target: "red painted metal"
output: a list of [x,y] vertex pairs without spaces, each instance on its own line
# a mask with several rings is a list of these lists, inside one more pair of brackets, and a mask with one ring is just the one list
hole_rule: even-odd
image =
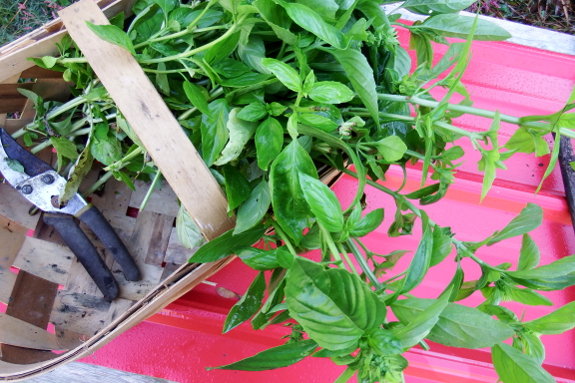
[[[309,358],[292,367],[266,372],[205,371],[204,367],[226,364],[281,343],[280,337],[289,332],[282,326],[270,326],[266,330],[254,332],[247,323],[222,336],[221,330],[226,313],[235,301],[220,297],[212,286],[201,285],[157,314],[122,335],[83,362],[184,382],[295,382],[300,381],[324,383],[334,381],[344,368],[325,360]],[[431,219],[443,226],[450,226],[459,240],[480,240],[503,226],[529,202],[538,203],[544,210],[544,223],[532,234],[542,253],[542,263],[546,264],[575,252],[575,239],[567,210],[560,173],[557,169],[544,183],[539,195],[533,195],[550,158],[519,155],[507,162],[508,170],[497,172],[498,178],[488,196],[480,203],[481,180],[476,164],[479,154],[473,151],[469,143],[462,140],[461,144],[470,153],[458,173],[456,182],[444,200],[426,207]],[[475,42],[473,46],[473,58],[463,79],[477,106],[516,116],[552,113],[562,108],[575,83],[575,57],[505,43]],[[496,382],[488,350],[463,350],[432,344],[430,352],[415,348],[406,354],[411,364],[405,374],[408,383],[449,382]],[[545,368],[561,382],[575,382],[575,344],[572,330],[560,335],[542,337],[547,349]],[[396,249],[415,250],[420,230],[417,226],[414,237],[387,238],[385,230],[393,220],[394,204],[388,197],[368,187],[367,198],[369,208],[385,207],[386,211],[385,221],[381,228],[366,238],[367,245],[383,254]],[[247,288],[256,273],[237,260],[210,280],[241,295]],[[415,294],[424,297],[436,297],[449,282],[455,269],[455,262],[448,262],[444,268],[433,268]],[[481,250],[477,256],[493,264],[516,261],[521,244],[516,238]],[[356,185],[352,178],[345,176],[333,188],[344,206],[352,200]],[[551,311],[549,307],[525,307],[512,303],[505,305],[527,319],[539,317]],[[488,129],[490,121],[480,118],[465,117],[455,121],[458,126],[476,130]],[[570,288],[562,292],[543,293],[557,305],[562,305],[575,299],[575,288]],[[402,175],[399,169],[391,169],[385,186],[396,188],[400,185]],[[419,169],[410,169],[406,190],[415,190],[418,185]],[[481,271],[465,260],[466,280],[477,278]],[[476,306],[481,300],[477,292],[462,303]],[[501,132],[503,143],[512,133],[512,128],[504,123]],[[437,46],[437,59],[446,51],[445,47]],[[407,32],[400,31],[400,40],[406,44]],[[400,271],[409,261],[407,256],[397,267]]]

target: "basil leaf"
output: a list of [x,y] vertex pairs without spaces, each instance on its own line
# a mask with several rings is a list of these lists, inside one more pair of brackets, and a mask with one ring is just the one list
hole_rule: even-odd
[[[426,337],[435,325],[439,319],[439,316],[448,303],[448,299],[451,293],[447,293],[435,300],[431,300],[433,303],[413,317],[405,327],[392,330],[395,336],[399,339],[402,344],[403,348],[409,348],[414,346]],[[395,314],[399,316],[396,311],[397,303],[393,303],[391,307]]]
[[476,0],[408,0],[401,6],[410,11],[417,13],[424,12],[421,14],[429,15],[430,11],[441,13],[455,13],[465,9],[471,6]]
[[266,250],[255,248],[248,247],[244,249],[238,250],[237,255],[245,264],[252,268],[256,270],[262,271],[275,269],[281,266],[280,265],[277,260],[277,253],[275,249],[270,250]]
[[289,343],[263,351],[253,356],[228,365],[216,367],[208,368],[208,370],[215,369],[239,370],[248,371],[261,371],[285,367],[289,366],[302,360],[313,353],[318,346],[317,343],[310,339],[297,342]]
[[231,166],[226,166],[222,168],[225,181],[225,185],[226,195],[228,200],[229,210],[233,210],[237,207],[249,197],[251,193],[250,185],[246,178],[235,168]]
[[204,88],[186,80],[183,84],[183,88],[186,95],[189,100],[201,113],[208,116],[211,112],[208,106],[208,95]]
[[272,164],[270,171],[270,184],[272,204],[276,217],[277,222],[286,233],[295,241],[297,246],[303,237],[302,231],[308,226],[308,221],[310,217],[309,207],[304,197],[299,180],[299,176],[301,173],[316,177],[316,169],[309,155],[297,140],[293,140],[276,158]]
[[518,321],[518,319],[514,312],[502,306],[494,305],[488,305],[490,304],[482,306],[483,311],[490,315],[494,315],[501,321],[505,323]]
[[420,284],[429,269],[433,247],[433,234],[428,224],[424,224],[422,239],[414,255],[409,267],[401,289],[401,293],[406,293],[412,290]]
[[543,213],[541,207],[532,203],[528,203],[526,207],[507,225],[500,231],[495,233],[487,243],[488,246],[503,240],[524,234],[540,226],[543,218]]
[[162,9],[164,11],[165,15],[167,15],[174,9],[175,9],[179,2],[178,0],[154,0],[154,2],[158,4]]
[[176,219],[176,230],[178,237],[179,242],[186,248],[191,249],[195,247],[199,247],[206,242],[200,230],[192,217],[187,212],[183,205],[179,209]]
[[342,209],[338,199],[334,192],[326,185],[317,179],[302,173],[300,176],[300,183],[304,197],[310,208],[313,214],[317,219],[320,225],[331,232],[338,232],[343,230],[344,222]]
[[571,302],[554,311],[549,314],[534,320],[523,323],[526,327],[540,334],[560,334],[575,327],[575,302]]
[[205,54],[204,59],[208,64],[213,64],[218,62],[228,57],[237,48],[241,33],[237,32],[212,46]]
[[262,180],[251,192],[249,196],[245,202],[241,204],[237,212],[236,226],[234,230],[234,236],[251,228],[261,221],[267,212],[271,203],[269,188],[266,181]]
[[101,39],[110,43],[121,47],[127,50],[134,55],[136,54],[134,47],[131,40],[126,33],[121,29],[116,26],[112,25],[95,25],[88,21],[86,21],[87,26]]
[[264,273],[260,272],[249,287],[245,294],[242,297],[231,309],[226,318],[223,328],[222,333],[226,333],[247,320],[255,314],[261,306],[264,295],[266,284]]
[[[473,25],[475,18],[456,14],[438,14],[427,19],[422,23],[414,27],[417,29],[428,29],[436,33],[441,36],[467,39]],[[477,19],[477,24],[473,36],[473,40],[494,41],[501,41],[510,38],[511,34],[504,29],[489,21],[484,19]]]
[[368,333],[367,342],[375,352],[377,354],[381,356],[390,356],[403,353],[403,348],[402,343],[391,331],[380,328],[378,328],[373,332],[369,334]]
[[517,283],[536,290],[548,291],[555,290],[560,290],[575,284],[575,255],[571,255],[560,259],[550,264],[527,270],[506,272],[505,275]]
[[[270,293],[265,303],[255,316],[251,320],[252,327],[254,330],[261,329],[267,326],[269,320],[274,316],[275,312],[271,312],[273,308],[280,304],[283,300],[286,281],[283,272],[286,270],[276,269],[282,271],[280,273],[276,274],[275,271],[270,280],[268,292],[272,289],[272,282],[275,275],[279,275],[281,279],[276,287]],[[279,317],[274,318],[274,322],[276,318],[282,319],[281,313]]]
[[255,140],[257,155],[257,162],[259,167],[263,170],[267,170],[269,165],[280,153],[284,142],[284,135],[282,126],[274,117],[269,117],[259,125],[256,131]]
[[229,133],[229,140],[217,161],[213,162],[215,166],[222,166],[238,159],[244,148],[253,135],[256,130],[257,126],[255,123],[242,120],[238,118],[238,114],[241,108],[233,108],[229,114],[228,121],[226,125]]
[[290,18],[297,24],[304,29],[312,33],[336,48],[343,49],[345,46],[345,38],[341,31],[324,21],[320,15],[312,9],[302,4],[296,3],[288,3],[283,0],[274,0],[275,2],[280,4],[286,11]]
[[[383,208],[379,208],[374,210],[369,213],[362,219],[350,230],[350,235],[354,237],[362,237],[366,235],[379,227],[383,221],[384,217],[384,212]],[[357,211],[361,211],[360,209],[356,209]]]
[[102,138],[93,140],[90,145],[92,154],[95,159],[105,165],[109,165],[122,159],[122,152],[121,143],[112,133],[108,133]]
[[522,335],[523,345],[524,345],[523,349],[525,353],[535,359],[538,364],[541,365],[545,358],[545,348],[542,342],[537,334],[531,333],[525,333]]
[[234,235],[231,229],[220,236],[204,244],[189,260],[190,263],[203,263],[216,261],[235,253],[237,250],[247,246],[250,246],[257,242],[263,235],[267,229],[267,226],[259,225],[251,229],[245,231],[240,234]]
[[379,125],[379,119],[378,100],[375,80],[373,75],[373,71],[365,56],[360,51],[350,48],[344,50],[332,49],[327,51],[333,55],[343,68],[356,93],[362,101],[377,125]]
[[[330,268],[326,270],[320,265],[301,257],[297,257],[286,275],[286,301],[291,316],[300,323],[308,335],[322,347],[332,350],[344,349],[356,345],[365,332],[377,328],[385,319],[386,307],[369,287],[357,277],[346,270]],[[315,302],[310,307],[309,302]]]
[[540,258],[540,252],[536,244],[528,234],[524,234],[522,240],[522,245],[520,251],[520,255],[517,268],[517,271],[531,269],[535,267],[539,264]]
[[237,116],[237,117],[246,121],[256,122],[265,117],[268,113],[267,109],[265,105],[259,102],[253,102],[241,109]]
[[[51,136],[50,141],[53,146],[56,150],[59,155],[66,158],[73,160],[78,159],[78,154],[76,146],[74,143],[63,137],[59,137]],[[99,152],[99,157],[103,159],[107,162],[99,161],[107,165],[113,162],[108,159],[105,152]],[[115,153],[113,153],[114,158],[116,158]]]
[[333,121],[321,115],[313,113],[303,113],[298,115],[299,123],[305,124],[326,132],[332,132],[340,126]]
[[201,130],[202,142],[202,156],[208,167],[212,165],[223,149],[229,137],[227,126],[230,110],[229,106],[224,98],[218,98],[210,103],[208,106],[209,113],[203,115],[202,118]]
[[287,44],[292,45],[297,45],[298,37],[288,29],[290,27],[291,21],[288,17],[284,9],[276,4],[271,0],[256,0],[253,4],[258,10],[261,16],[272,29],[278,38]]
[[351,101],[355,95],[353,91],[346,86],[338,82],[328,81],[323,81],[319,82],[315,82],[308,96],[313,100],[317,102],[329,104],[338,104]]
[[[427,337],[430,340],[447,346],[474,349],[489,347],[514,335],[514,330],[503,322],[495,320],[489,315],[482,312],[475,308],[453,303],[448,303],[440,315],[436,324]],[[413,321],[415,316],[420,315],[428,310],[436,300],[430,299],[411,298],[397,301],[391,305],[393,311],[401,321],[407,323]]]
[[442,228],[436,225],[433,230],[433,247],[432,254],[430,262],[430,267],[433,267],[441,262],[450,254],[453,247],[452,244],[452,240],[450,235],[446,234],[446,232],[450,233],[449,228]]
[[301,92],[301,80],[298,73],[290,66],[276,59],[270,58],[265,58],[261,60],[261,62],[265,68],[272,72],[278,79],[281,83],[289,89],[295,92]]
[[505,288],[505,293],[508,298],[514,301],[529,305],[537,306],[540,305],[551,306],[554,304],[548,298],[542,295],[537,292],[527,288],[523,289],[514,286],[508,285]]
[[546,371],[532,358],[522,353],[511,346],[503,343],[498,343],[492,347],[492,358],[494,367],[501,380],[505,383],[556,383],[555,379]]
[[372,144],[377,148],[379,154],[381,154],[386,161],[391,162],[399,161],[404,155],[407,149],[407,147],[403,140],[400,137],[392,135],[384,138]]

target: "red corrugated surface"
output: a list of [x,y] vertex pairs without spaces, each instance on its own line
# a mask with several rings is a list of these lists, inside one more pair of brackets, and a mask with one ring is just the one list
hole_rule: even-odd
[[[333,381],[344,369],[327,361],[310,358],[292,367],[273,371],[257,373],[225,371],[206,371],[203,367],[226,364],[282,342],[278,339],[288,331],[277,325],[256,333],[245,324],[225,335],[220,335],[226,312],[234,302],[218,296],[212,286],[202,285],[145,322],[128,331],[83,362],[184,382],[288,382],[301,381],[322,383]],[[558,169],[550,176],[537,196],[533,194],[545,170],[549,159],[518,155],[507,162],[509,171],[498,171],[494,187],[480,205],[479,198],[481,183],[476,164],[479,154],[473,153],[470,145],[463,140],[461,144],[469,153],[459,171],[457,181],[444,200],[426,208],[432,220],[443,226],[450,226],[459,240],[480,240],[502,227],[530,201],[538,204],[544,209],[544,224],[532,234],[540,248],[543,265],[575,252],[575,238],[564,199],[563,187]],[[473,44],[473,59],[463,79],[475,102],[475,106],[517,116],[552,113],[562,107],[575,83],[575,57],[552,53],[505,43],[477,43]],[[411,363],[406,373],[407,383],[440,382],[496,382],[488,350],[463,350],[433,344],[430,352],[414,349],[406,355]],[[575,381],[575,352],[574,331],[560,335],[542,337],[547,349],[547,358],[544,366],[561,382]],[[385,231],[393,219],[394,205],[391,199],[368,188],[368,203],[370,208],[385,207],[387,212],[384,226],[366,238],[367,245],[381,254],[397,249],[415,250],[420,232],[416,229],[415,237],[387,238]],[[236,261],[211,279],[219,285],[241,294],[245,291],[255,273],[240,262]],[[448,262],[444,269],[433,268],[415,294],[424,297],[436,297],[450,281],[456,264]],[[493,264],[517,260],[521,241],[513,238],[477,252],[479,257]],[[351,200],[356,186],[352,178],[344,177],[333,187],[344,205]],[[562,305],[575,299],[575,289],[571,288],[561,292],[543,293],[557,305]],[[471,129],[487,129],[490,121],[480,118],[465,117],[457,120],[456,125]],[[551,307],[525,307],[525,319],[538,317],[550,312]],[[392,168],[386,186],[396,187],[400,184],[401,171]],[[465,264],[466,280],[478,278],[480,270],[469,262]],[[407,189],[417,187],[418,169],[412,169]],[[511,135],[513,128],[504,124],[501,131],[503,142]],[[477,304],[482,300],[476,293],[463,302],[471,305]],[[520,315],[523,307],[509,302],[508,307]],[[446,50],[442,47],[437,47],[438,57]],[[397,268],[404,267],[410,260],[406,258]],[[405,42],[407,34],[402,31],[399,37]]]

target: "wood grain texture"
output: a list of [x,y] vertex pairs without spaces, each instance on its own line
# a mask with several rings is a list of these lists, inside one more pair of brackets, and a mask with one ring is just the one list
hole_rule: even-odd
[[0,302],[7,304],[9,302],[12,289],[16,283],[17,275],[10,270],[9,268],[5,268],[0,266]]
[[40,277],[58,284],[64,285],[68,278],[68,272],[71,267],[75,257],[71,250],[65,246],[46,241],[27,236],[14,262],[14,266]]
[[99,382],[122,383],[170,383],[171,381],[163,379],[126,372],[90,364],[82,363],[70,363],[46,374],[46,375],[25,380],[28,383],[52,383],[56,382],[77,383]]
[[[207,239],[212,239],[233,228],[235,219],[228,217],[225,196],[203,161],[154,87],[137,62],[127,50],[99,39],[86,25],[86,21],[102,25],[109,24],[106,17],[92,0],[83,0],[60,11],[60,16],[72,38],[87,58],[95,72],[127,119],[170,185],[176,193]],[[157,134],[160,126],[162,134]]]
[[0,183],[0,215],[12,221],[16,222],[30,230],[34,230],[41,215],[37,214],[32,216],[27,213],[32,205],[23,197],[8,183]]
[[[159,213],[173,216],[177,216],[180,207],[178,203],[178,197],[168,183],[164,180],[161,184],[161,188],[156,188],[151,195],[144,209],[145,211]],[[151,185],[142,181],[136,181],[134,184],[136,191],[132,193],[129,205],[131,207],[139,209]]]
[[13,265],[13,262],[17,255],[26,237],[28,229],[21,225],[4,217],[0,213],[0,242],[2,249],[0,252],[0,267],[9,268]]
[[57,342],[54,334],[6,314],[0,313],[0,327],[2,330],[0,333],[0,343],[28,348],[48,350],[62,350]]

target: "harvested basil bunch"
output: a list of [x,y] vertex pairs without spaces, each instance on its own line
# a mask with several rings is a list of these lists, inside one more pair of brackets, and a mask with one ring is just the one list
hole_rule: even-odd
[[[442,1],[407,0],[402,8],[429,16],[425,21],[406,26],[384,12],[377,0],[217,0],[182,3],[176,0],[139,0],[134,7],[135,16],[127,20],[120,14],[106,26],[89,25],[100,38],[129,50],[156,86],[227,195],[230,211],[238,217],[235,229],[202,246],[190,262],[209,262],[234,254],[260,273],[227,318],[224,333],[250,319],[254,330],[289,320],[293,332],[286,344],[218,369],[263,370],[288,366],[310,355],[329,358],[347,368],[337,382],[345,382],[356,373],[360,382],[402,382],[407,362],[402,353],[428,339],[449,346],[469,348],[491,347],[495,368],[504,383],[555,381],[541,366],[544,355],[540,334],[558,334],[575,326],[575,304],[568,304],[546,316],[526,323],[498,303],[506,299],[534,305],[551,303],[536,291],[560,290],[575,284],[575,256],[567,257],[548,265],[539,266],[539,250],[528,234],[542,222],[542,210],[531,203],[505,227],[479,242],[459,242],[449,229],[438,225],[411,201],[424,206],[441,200],[450,186],[463,151],[458,140],[469,140],[480,153],[479,167],[484,173],[482,197],[490,190],[497,169],[516,152],[547,154],[550,149],[542,137],[549,133],[571,137],[573,94],[563,110],[553,115],[519,118],[474,108],[461,79],[470,58],[471,40],[504,40],[510,34],[490,22],[457,14],[474,2],[466,0]],[[37,151],[52,144],[58,151],[59,167],[67,171],[75,161],[66,193],[74,192],[94,159],[104,164],[106,172],[95,188],[113,176],[133,187],[134,178],[157,181],[162,177],[133,132],[72,41],[65,37],[59,46],[61,56],[33,59],[38,65],[63,72],[64,78],[75,82],[74,99],[65,104],[46,103],[31,92],[38,114],[36,121],[18,133]],[[367,248],[361,239],[383,223],[383,208],[364,214],[364,187],[368,184],[394,198],[397,208],[388,236],[410,235],[414,225],[421,225],[423,236],[407,270],[383,281],[379,276],[393,267],[403,252],[379,255]],[[454,248],[458,270],[437,299],[418,299],[409,293],[422,282],[430,267],[440,267]],[[515,271],[510,264],[492,266],[476,256],[477,249],[520,235],[524,241]],[[391,166],[406,168],[418,161],[422,167],[421,189],[407,195],[379,184]],[[318,169],[336,169],[357,178],[357,192],[351,204],[343,208],[333,192],[319,178]],[[467,113],[493,120],[488,131],[471,132],[457,126],[454,119]],[[177,221],[182,244],[197,244],[197,231],[183,209]],[[460,261],[466,257],[479,265],[484,275],[478,280],[466,280]],[[416,50],[416,64],[398,41],[396,27],[406,28],[411,33],[411,49]],[[499,146],[498,131],[501,121],[518,125],[517,131],[505,146]],[[467,307],[456,302],[479,290],[487,297],[479,307]],[[449,46],[446,55],[433,66],[433,42]],[[312,249],[320,249],[321,259],[315,262],[301,255]],[[447,89],[442,99],[434,99],[429,90],[439,87]],[[557,160],[559,145],[554,146],[547,178]],[[262,248],[249,247],[263,238]],[[512,337],[512,346],[502,342]],[[398,321],[389,319],[392,311]],[[455,93],[460,101],[452,103]]]

